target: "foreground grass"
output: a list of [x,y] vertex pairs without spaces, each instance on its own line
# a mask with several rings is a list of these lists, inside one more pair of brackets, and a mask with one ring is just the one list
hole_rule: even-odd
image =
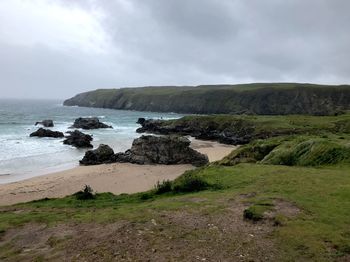
[[[206,185],[222,185],[202,191],[193,193],[169,192],[157,195],[155,190],[139,194],[115,196],[109,193],[98,194],[95,199],[84,201],[78,200],[73,196],[60,199],[50,199],[1,208],[0,213],[0,237],[12,228],[17,228],[29,223],[43,223],[51,226],[63,223],[97,223],[108,224],[118,221],[127,221],[135,223],[145,223],[152,219],[161,220],[161,213],[165,211],[170,212],[182,211],[201,214],[209,217],[219,215],[227,209],[231,200],[243,195],[250,196],[243,200],[248,204],[258,206],[263,202],[269,203],[276,199],[283,199],[296,205],[301,211],[297,218],[281,218],[283,226],[274,228],[272,237],[276,247],[276,251],[282,260],[297,261],[303,260],[324,261],[334,260],[350,254],[350,167],[347,165],[335,167],[312,168],[279,166],[252,164],[240,164],[235,166],[214,166],[202,168],[189,172],[191,176],[199,177],[206,181]],[[0,258],[10,253],[14,259],[18,254],[8,246],[0,245]],[[189,198],[203,199],[203,201],[188,201]],[[178,231],[176,223],[171,230]]]

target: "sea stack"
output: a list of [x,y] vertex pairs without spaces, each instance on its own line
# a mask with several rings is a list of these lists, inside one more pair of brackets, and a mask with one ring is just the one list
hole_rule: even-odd
[[87,130],[91,129],[108,128],[113,128],[113,127],[103,123],[96,117],[86,118],[82,118],[82,117],[75,120],[73,125],[72,128],[79,128]]

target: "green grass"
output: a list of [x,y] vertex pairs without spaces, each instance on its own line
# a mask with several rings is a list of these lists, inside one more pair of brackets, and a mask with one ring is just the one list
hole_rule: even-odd
[[237,130],[250,131],[247,129],[251,129],[254,135],[261,135],[273,132],[280,133],[301,134],[315,133],[319,135],[331,133],[350,133],[350,113],[337,116],[315,116],[299,115],[277,116],[268,116],[232,115],[220,115],[198,116],[186,116],[179,119],[163,121],[162,126],[167,126],[171,127],[180,126],[193,126],[198,128],[196,129],[213,129],[221,131]]
[[290,136],[283,136],[261,140],[257,140],[232,152],[218,163],[226,166],[233,165],[240,163],[255,163],[279,165],[298,166],[311,166],[334,165],[350,163],[350,137],[347,133],[342,135],[329,133],[327,135],[319,136],[312,135]]
[[260,204],[255,204],[253,205],[252,205],[248,208],[244,210],[243,217],[248,220],[257,221],[259,221],[263,219],[264,217],[264,213],[269,210],[271,209],[272,205]]
[[[78,223],[86,222],[105,223],[122,220],[137,221],[148,221],[153,218],[156,210],[188,210],[212,213],[222,212],[224,201],[241,194],[256,193],[250,200],[254,213],[259,214],[270,205],[263,204],[277,198],[292,202],[303,211],[297,218],[289,220],[282,226],[276,228],[273,236],[279,249],[295,259],[311,259],[315,261],[322,261],[348,254],[350,245],[350,170],[349,166],[337,167],[311,168],[248,164],[241,164],[233,167],[217,166],[202,168],[186,173],[192,176],[199,177],[208,184],[217,184],[226,185],[222,189],[214,191],[210,190],[187,194],[165,194],[159,195],[149,192],[151,197],[147,199],[142,198],[143,193],[137,194],[116,196],[109,193],[97,194],[95,198],[87,201],[78,200],[73,196],[64,198],[38,201],[6,208],[0,213],[0,230],[6,230],[12,227],[16,227],[29,223],[46,223],[50,225],[58,223],[66,223],[74,221]],[[189,196],[206,199],[205,203],[183,202]],[[329,245],[337,248],[333,252],[329,250]]]

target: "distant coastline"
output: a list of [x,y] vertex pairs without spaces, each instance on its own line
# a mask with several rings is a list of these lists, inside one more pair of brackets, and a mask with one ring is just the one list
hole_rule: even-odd
[[112,89],[103,89],[82,93],[64,101],[64,105],[69,106],[73,106],[116,109],[123,110],[132,110],[154,112],[172,112],[186,114],[241,114],[264,115],[280,115],[297,114],[320,115],[334,115],[350,109],[350,85],[324,85],[293,83],[256,83],[254,84],[228,85],[175,86],[165,86]]

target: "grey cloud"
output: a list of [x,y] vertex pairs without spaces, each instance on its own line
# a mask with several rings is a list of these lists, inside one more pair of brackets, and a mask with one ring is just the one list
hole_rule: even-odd
[[[44,92],[48,96],[57,92],[55,88],[61,88],[58,95],[69,96],[80,91],[98,88],[149,85],[235,83],[260,81],[292,81],[326,83],[349,83],[350,77],[350,37],[348,33],[350,2],[346,0],[265,0],[170,0],[166,1],[156,0],[115,0],[63,1],[59,2],[67,8],[80,8],[90,11],[98,10],[105,15],[100,21],[104,30],[112,38],[112,50],[106,50],[106,54],[87,54],[78,50],[52,50],[44,46],[38,47],[2,46],[0,66],[1,86],[14,86],[18,89],[29,88],[34,95]],[[4,92],[11,94],[12,88]]]

